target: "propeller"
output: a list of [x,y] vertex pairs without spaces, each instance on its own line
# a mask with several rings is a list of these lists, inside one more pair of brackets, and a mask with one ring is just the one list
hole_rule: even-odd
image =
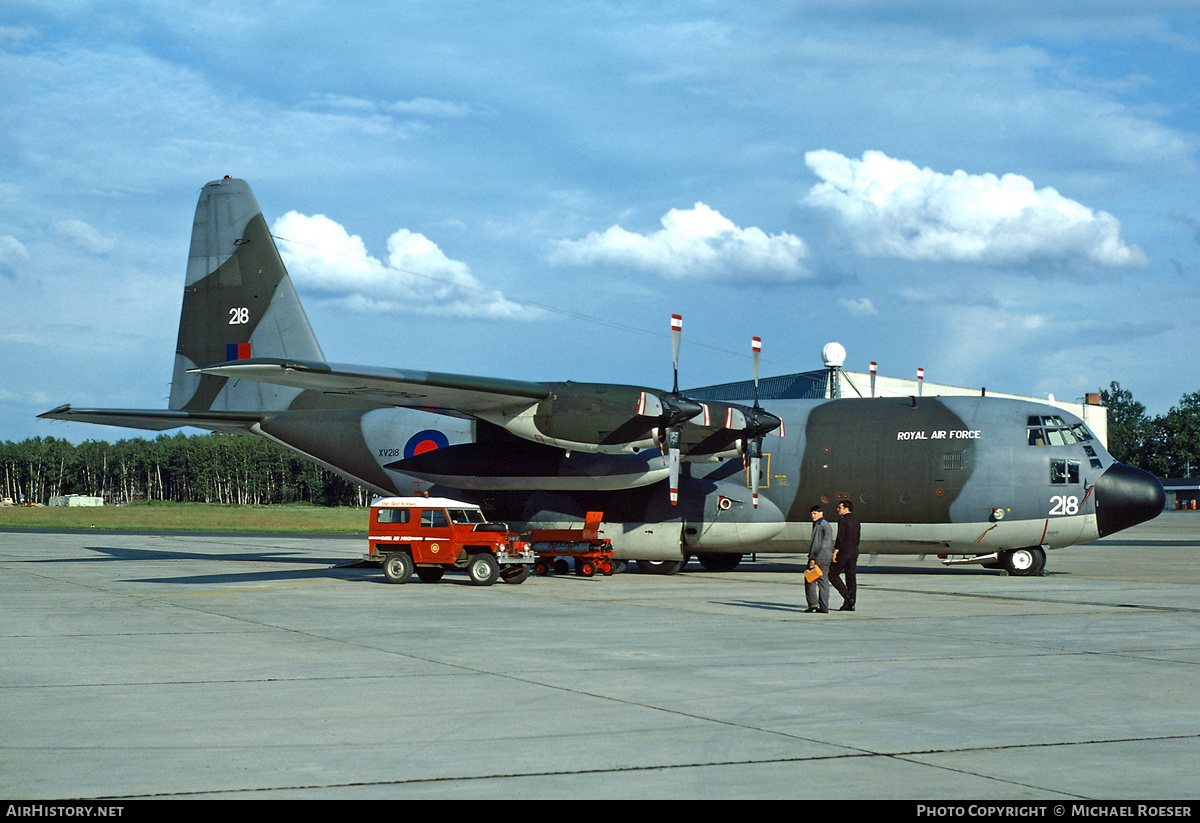
[[690,420],[705,426],[709,424],[709,410],[707,405],[687,398],[680,394],[678,381],[680,348],[682,328],[682,315],[672,314],[671,321],[673,364],[673,390],[662,403],[667,408],[663,415],[665,440],[669,477],[669,499],[672,506],[677,506],[683,426]]
[[[679,444],[683,439],[683,430],[677,425],[667,427],[667,473],[671,495],[671,505],[677,505],[679,501]],[[683,314],[671,314],[671,366],[673,374],[671,382],[671,394],[679,397],[679,341],[683,336]]]
[[[669,477],[669,499],[672,506],[677,505],[680,468],[680,456],[682,436],[682,421],[666,426],[666,441]],[[682,326],[682,316],[674,313],[671,318],[673,365],[673,382],[672,397],[681,399],[678,382],[679,360]],[[685,419],[690,419],[694,414]]]
[[661,396],[652,392],[642,391],[639,396],[636,412],[639,416],[657,419],[661,433],[660,442],[665,446],[669,472],[670,503],[677,506],[683,429],[684,424],[694,419],[707,425],[708,406],[680,395],[678,383],[679,359],[682,325],[681,315],[675,314],[671,318],[673,361],[673,387],[671,393]]
[[[679,360],[683,318],[675,313],[671,318],[673,362],[673,388],[669,394],[661,395],[644,391],[639,395],[637,415],[658,419],[668,468],[670,505],[678,505],[679,478],[684,426],[691,421],[706,429],[711,427],[709,405],[684,397],[679,390]],[[782,420],[761,408],[759,400],[759,366],[761,347],[761,339],[755,336],[752,341],[754,382],[754,404],[752,408],[734,405],[725,406],[724,428],[734,440],[741,440],[743,452],[749,463],[754,508],[758,508],[758,489],[761,477],[762,442],[765,435],[778,429],[782,435]]]
[[759,366],[762,343],[760,337],[752,337],[754,404],[748,416],[742,415],[742,427],[749,430],[746,442],[746,453],[749,463],[753,507],[757,509],[759,496],[758,491],[761,475],[762,442],[765,435],[778,429],[783,435],[783,420],[762,409],[759,400]]

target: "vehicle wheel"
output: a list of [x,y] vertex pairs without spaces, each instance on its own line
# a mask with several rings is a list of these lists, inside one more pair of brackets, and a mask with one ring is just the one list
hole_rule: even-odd
[[677,561],[659,561],[637,560],[638,570],[644,573],[650,573],[666,575],[672,575],[678,572],[684,565],[685,561],[681,560]]
[[724,572],[734,570],[739,564],[743,558],[743,554],[711,553],[697,554],[697,558],[704,569],[713,572]]
[[438,582],[444,575],[444,568],[439,566],[436,567],[430,566],[428,567],[417,567],[416,572],[417,576],[422,582],[431,583]]
[[504,583],[513,584],[519,584],[527,580],[530,575],[530,566],[525,563],[505,568],[501,573],[501,579]]
[[386,556],[382,565],[384,575],[388,582],[398,584],[406,583],[410,578],[414,569],[412,558],[404,552],[393,552]]
[[554,560],[554,572],[561,575],[568,574],[570,570],[570,566],[567,560],[563,558],[558,558]]
[[579,576],[588,577],[593,577],[596,572],[596,568],[595,564],[592,560],[585,558],[581,558],[576,560],[576,572]]
[[537,561],[535,564],[535,571],[538,576],[546,576],[550,574],[551,570],[549,564],[544,561]]
[[1004,568],[1012,576],[1028,576],[1037,574],[1044,568],[1046,559],[1044,550],[1039,547],[1030,547],[1006,552],[1002,557]]
[[468,563],[467,571],[472,584],[482,586],[492,585],[497,579],[499,575],[499,566],[493,555],[486,552],[474,554]]

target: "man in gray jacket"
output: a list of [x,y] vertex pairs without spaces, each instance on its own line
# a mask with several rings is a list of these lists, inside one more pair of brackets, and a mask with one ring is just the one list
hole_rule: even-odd
[[810,511],[813,523],[813,530],[808,561],[808,570],[818,568],[822,574],[815,580],[810,582],[806,580],[805,586],[807,605],[806,613],[828,613],[829,591],[828,571],[832,556],[834,539],[831,525],[824,519],[823,510],[820,505],[814,505]]

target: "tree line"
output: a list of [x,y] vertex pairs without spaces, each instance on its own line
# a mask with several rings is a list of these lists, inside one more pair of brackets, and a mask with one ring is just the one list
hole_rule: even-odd
[[0,445],[0,496],[13,501],[46,504],[50,498],[74,494],[105,498],[106,503],[138,500],[255,505],[302,502],[328,506],[368,504],[371,495],[364,488],[259,438],[225,434],[188,435],[180,433],[150,439],[134,438],[113,443],[89,440],[76,445],[64,439],[38,437],[20,442],[6,441]]
[[1143,405],[1134,399],[1132,393],[1113,381],[1108,390],[1101,390],[1101,401],[1108,409],[1108,451],[1119,461],[1142,469],[1162,478],[1195,476],[1200,470],[1200,391],[1183,395],[1179,403],[1164,414],[1151,418]]

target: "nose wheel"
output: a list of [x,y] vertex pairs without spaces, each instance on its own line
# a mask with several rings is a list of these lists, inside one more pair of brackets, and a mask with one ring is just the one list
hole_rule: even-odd
[[1001,561],[1004,569],[1012,576],[1030,576],[1040,574],[1044,569],[1046,561],[1046,555],[1044,550],[1040,546],[1019,549],[1006,552],[1002,555]]

